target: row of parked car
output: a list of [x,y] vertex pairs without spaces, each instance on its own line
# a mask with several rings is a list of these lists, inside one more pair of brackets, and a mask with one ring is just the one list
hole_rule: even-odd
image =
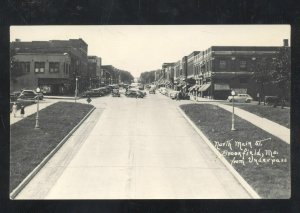
[[[90,89],[86,91],[81,95],[84,97],[101,97],[109,94],[113,92],[114,91],[119,90],[119,85],[115,84],[114,85],[110,85],[98,88],[92,89]],[[119,96],[118,94],[117,96]]]
[[188,94],[184,93],[182,93],[179,91],[172,90],[164,87],[160,87],[158,90],[160,93],[169,97],[172,99],[177,99],[177,98],[181,100],[189,100],[190,98],[190,96]]

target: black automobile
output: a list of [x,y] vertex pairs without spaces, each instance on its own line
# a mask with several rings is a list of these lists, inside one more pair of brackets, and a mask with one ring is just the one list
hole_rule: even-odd
[[35,100],[40,99],[38,100],[43,100],[43,94],[41,93],[37,93],[33,90],[23,90],[19,96],[17,100]]
[[119,89],[113,89],[112,92],[112,97],[120,97],[120,94]]
[[94,89],[90,90],[89,90],[85,92],[84,91],[83,97],[101,97],[102,95],[99,89]]
[[149,94],[155,94],[156,93],[155,88],[150,88],[149,90]]
[[107,89],[105,87],[101,87],[100,89],[99,87],[99,91],[102,97],[103,96],[104,96],[108,94],[109,93]]
[[142,98],[144,97],[142,92],[135,90],[128,90],[125,94],[126,97],[129,97]]

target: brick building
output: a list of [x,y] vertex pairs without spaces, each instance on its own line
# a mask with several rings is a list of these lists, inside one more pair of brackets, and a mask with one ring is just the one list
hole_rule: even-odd
[[[257,64],[262,58],[266,58],[270,60],[274,59],[277,55],[278,52],[281,47],[267,47],[245,46],[213,46],[202,52],[200,69],[200,74],[198,74],[199,82],[199,86],[198,91],[202,97],[208,97],[216,99],[226,99],[230,93],[231,90],[235,90],[238,93],[247,93],[253,97],[255,97],[258,92],[258,86],[252,78],[254,72]],[[277,95],[278,93],[277,89],[267,84],[265,93],[268,95]]]
[[173,87],[174,81],[174,64],[176,63],[163,63],[162,68],[162,69],[164,73],[165,83],[164,81],[165,86],[172,87]]
[[63,94],[67,94],[71,92],[71,87],[70,68],[71,60],[69,54],[51,53],[38,54],[34,53],[17,53],[14,57],[15,63],[17,68],[22,75],[15,78],[11,77],[11,92],[24,89],[31,89],[35,90],[38,86],[46,94],[52,94],[56,95]]
[[[88,62],[87,57],[88,45],[81,39],[57,40],[43,41],[21,42],[18,38],[15,42],[11,42],[11,55],[16,61],[16,63],[25,63],[27,67],[30,67],[29,72],[24,72],[22,75],[15,78],[13,73],[10,74],[12,75],[11,82],[11,90],[15,91],[21,88],[31,89],[35,89],[39,86],[43,86],[44,89],[48,87],[47,91],[51,94],[67,94],[74,93],[75,87],[76,77],[79,77],[78,84],[79,91],[85,90],[89,84],[88,71],[87,66]],[[68,74],[64,75],[63,70],[67,70]],[[62,55],[68,55],[67,59]],[[65,63],[68,67],[64,69]],[[28,65],[29,59],[32,62]],[[34,71],[38,69],[38,73]],[[57,89],[62,88],[64,89]]]
[[180,81],[179,88],[180,88],[184,91],[186,92],[187,90],[187,67],[188,63],[187,60],[187,56],[185,56],[181,59],[180,76]]
[[100,57],[94,56],[88,56],[88,76],[90,80],[90,87],[93,88],[97,88],[101,86],[101,76],[102,78],[101,65],[102,61]]

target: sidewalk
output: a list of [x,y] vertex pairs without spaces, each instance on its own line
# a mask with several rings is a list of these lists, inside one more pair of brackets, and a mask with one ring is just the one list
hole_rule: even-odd
[[[249,112],[239,108],[235,107],[234,110],[236,115],[244,119],[262,129],[279,138],[289,144],[290,144],[290,129],[276,123],[265,118],[261,117]],[[230,112],[232,112],[232,106],[225,105],[220,103],[213,103],[216,105]]]
[[[64,99],[71,100],[75,100],[75,97],[73,96],[44,96],[44,99]],[[76,100],[82,99],[80,98],[82,97],[77,97],[77,99]]]
[[[33,114],[37,112],[37,104],[35,104],[25,107],[25,113],[24,118]],[[57,100],[50,100],[52,101],[47,100],[43,100],[39,102],[39,110],[43,109],[57,102]],[[21,116],[20,111],[19,109],[16,114],[17,117],[14,117],[12,112],[11,114],[10,112],[10,125],[11,125],[23,119]]]
[[[235,115],[236,115],[245,120],[246,120],[254,125],[275,136],[287,143],[290,144],[290,129],[278,124],[278,123],[272,121],[268,119],[261,117],[242,109],[235,107]],[[232,106],[222,104],[222,101],[203,98],[198,97],[198,101],[192,100],[188,100],[185,102],[192,103],[200,104],[203,103],[208,103],[216,105],[230,112],[232,112]]]

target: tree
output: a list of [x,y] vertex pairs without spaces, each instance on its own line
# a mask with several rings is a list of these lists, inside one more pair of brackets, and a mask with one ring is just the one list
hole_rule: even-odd
[[131,82],[134,78],[130,72],[126,71],[120,70],[120,74],[121,82],[123,82],[128,84],[132,83]]
[[273,63],[274,64],[274,68],[272,74],[272,78],[273,84],[277,86],[281,91],[282,92],[278,95],[281,101],[282,109],[284,106],[284,101],[286,100],[290,100],[290,96],[291,76],[291,57],[290,48],[288,47],[281,47],[276,58]]
[[[261,98],[262,98],[266,95],[264,94],[265,90],[265,85],[271,83],[272,72],[273,70],[273,65],[271,60],[267,58],[256,59],[256,64],[251,67],[252,71],[254,72],[252,77],[255,82],[256,82],[259,88],[258,89],[259,96],[258,98],[259,104],[258,102],[259,106],[261,102]],[[265,100],[264,103],[265,105]]]
[[144,72],[140,74],[140,79],[141,83],[146,84],[147,84],[151,83],[155,81],[155,71],[147,71],[149,72]]

